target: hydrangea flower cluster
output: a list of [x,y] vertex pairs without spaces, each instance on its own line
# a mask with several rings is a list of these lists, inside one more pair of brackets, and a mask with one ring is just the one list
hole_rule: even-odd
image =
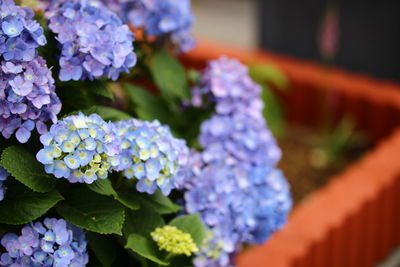
[[37,55],[37,48],[46,44],[46,39],[43,33],[43,29],[37,21],[32,20],[34,13],[31,8],[23,8],[16,5],[13,0],[0,0],[0,55],[4,61],[32,61]]
[[54,80],[43,58],[37,57],[29,62],[23,62],[17,63],[2,61],[0,67],[1,68],[0,75],[0,131],[5,138],[10,138],[12,134],[16,131],[16,136],[19,142],[24,143],[30,138],[31,132],[36,126],[39,133],[43,134],[48,130],[44,122],[51,120],[56,123],[57,119],[56,115],[61,111],[61,103],[55,92]]
[[208,231],[202,243],[200,250],[197,254],[196,258],[194,260],[194,265],[197,267],[218,267],[223,266],[228,267],[232,267],[229,253],[224,250],[224,244],[222,239],[218,237],[216,232],[212,231]]
[[119,148],[118,138],[114,134],[115,129],[113,123],[107,123],[96,114],[86,116],[80,113],[77,115],[72,115],[65,118],[52,125],[49,132],[41,136],[40,140],[44,147],[36,155],[38,161],[45,165],[45,169],[46,173],[52,173],[57,178],[66,178],[72,183],[91,183],[99,178],[103,179],[107,178],[109,171],[120,163],[118,158]]
[[195,261],[196,266],[229,266],[229,255],[233,253],[239,248],[241,243],[262,243],[269,237],[272,232],[282,227],[291,208],[291,199],[288,185],[282,173],[274,167],[282,155],[262,115],[263,104],[260,98],[261,88],[250,79],[247,68],[235,60],[223,58],[211,62],[203,73],[199,86],[194,88],[192,103],[196,106],[215,105],[215,114],[202,125],[199,140],[204,149],[201,153],[192,154],[190,160],[191,169],[189,170],[185,193],[186,209],[189,213],[200,213],[202,220],[213,231],[213,236],[201,251]]
[[177,50],[184,52],[190,50],[194,45],[194,40],[191,34],[191,30],[194,20],[191,10],[191,0],[105,0],[109,7],[120,15],[126,23],[130,23],[135,27],[144,29],[147,35],[159,37],[167,36],[172,43],[179,49]]
[[[202,124],[199,140],[200,144],[209,151],[214,150],[226,151],[233,156],[229,159],[238,161],[236,162],[249,161],[255,164],[262,164],[270,166],[274,166],[281,157],[281,152],[277,145],[272,134],[268,128],[262,114],[263,107],[263,103],[261,99],[261,90],[260,86],[253,82],[249,76],[247,67],[236,60],[223,57],[221,59],[210,62],[203,74],[199,86],[195,87],[192,92],[193,95],[192,102],[194,106],[200,106],[215,105],[215,114],[208,120]],[[219,155],[213,151],[209,154]]]
[[116,123],[117,130],[117,134],[121,139],[121,146],[120,163],[116,169],[124,172],[125,177],[129,179],[134,177],[139,180],[136,186],[138,191],[153,194],[159,187],[164,195],[168,195],[172,189],[178,187],[183,179],[184,173],[184,167],[187,162],[189,151],[184,140],[173,138],[170,130],[168,126],[163,126],[157,121],[149,122],[132,119],[127,121],[120,121]]
[[191,256],[193,253],[198,251],[198,249],[192,238],[190,234],[184,232],[174,226],[168,226],[160,227],[156,228],[155,231],[151,232],[150,234],[152,238],[158,245],[160,250],[164,250],[170,253],[178,255],[182,255]]
[[61,46],[60,68],[59,77],[61,81],[78,80],[90,79],[91,80],[106,77],[115,80],[118,78],[121,72],[129,72],[129,68],[133,67],[136,63],[136,56],[133,51],[133,43],[134,37],[128,26],[123,24],[118,16],[97,0],[62,0],[58,1],[52,1],[45,15],[49,18],[49,28],[57,35],[57,39]]
[[4,137],[8,139],[16,132],[16,136],[19,142],[24,143],[30,138],[31,132],[36,126],[37,130],[42,134],[48,130],[44,123],[49,120],[57,121],[56,115],[60,112],[61,106],[60,101],[55,93],[54,81],[48,68],[43,58],[37,56],[37,48],[45,44],[46,40],[42,28],[37,21],[31,20],[34,14],[31,8],[23,8],[16,6],[12,0],[0,0],[0,58],[0,131]]
[[3,183],[7,178],[9,175],[9,174],[1,165],[0,168],[0,201],[4,199],[5,192],[7,188],[3,185]]
[[26,224],[23,228],[20,235],[9,233],[3,236],[1,240],[1,244],[7,251],[0,256],[0,266],[85,266],[88,262],[88,255],[86,249],[87,244],[83,230],[67,223],[62,219],[46,218],[43,223],[39,222]]

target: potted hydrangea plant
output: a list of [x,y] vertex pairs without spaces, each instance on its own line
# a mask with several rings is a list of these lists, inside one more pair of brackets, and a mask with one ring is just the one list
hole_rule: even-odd
[[[0,167],[0,266],[234,266],[233,255],[241,250],[244,244],[261,244],[275,231],[283,226],[291,207],[289,187],[282,173],[276,166],[281,153],[262,115],[261,88],[249,78],[247,67],[236,60],[223,57],[210,62],[202,72],[186,71],[174,55],[188,50],[195,44],[190,32],[193,20],[189,1],[159,0],[155,1],[135,0],[56,0],[38,3],[24,0],[19,6],[11,0],[0,0],[0,55],[1,95],[0,131],[2,135]],[[33,4],[37,12],[26,6]]]

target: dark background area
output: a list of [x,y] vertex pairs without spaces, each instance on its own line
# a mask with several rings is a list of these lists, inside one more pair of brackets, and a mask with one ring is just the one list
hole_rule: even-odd
[[[335,65],[354,71],[371,74],[378,77],[400,81],[400,1],[396,0],[343,0],[335,2],[339,12],[339,33],[338,52],[331,62]],[[328,1],[324,0],[260,0],[260,16],[261,46],[271,51],[294,56],[301,58],[322,61],[318,48],[318,34],[322,20],[327,9]]]

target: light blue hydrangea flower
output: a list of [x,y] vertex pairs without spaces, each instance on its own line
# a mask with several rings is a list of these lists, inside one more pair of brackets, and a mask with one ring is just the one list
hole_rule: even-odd
[[173,137],[168,126],[163,126],[157,121],[149,122],[132,119],[127,121],[120,121],[116,123],[117,131],[117,135],[121,137],[121,151],[120,164],[116,169],[123,171],[126,178],[130,179],[135,177],[138,181],[137,186],[138,191],[153,194],[159,187],[164,195],[168,195],[173,188],[176,188],[183,178],[183,168],[186,164],[189,151],[184,141]]
[[60,0],[58,1],[52,1],[45,15],[49,20],[49,28],[57,35],[57,39],[61,46],[60,68],[59,77],[61,81],[90,79],[91,80],[106,77],[115,80],[118,78],[121,72],[129,72],[129,68],[133,67],[136,63],[136,56],[133,51],[133,45],[134,37],[128,26],[123,24],[116,14],[111,11],[99,1],[95,0]]
[[0,167],[0,201],[4,199],[4,196],[7,189],[4,184],[3,184],[5,180],[6,180],[9,175],[9,174],[1,165]]
[[103,179],[107,178],[108,174],[113,168],[119,164],[119,160],[118,156],[119,150],[119,143],[118,139],[114,134],[115,131],[113,123],[107,123],[96,114],[87,116],[80,113],[77,115],[72,115],[65,118],[52,125],[49,132],[41,136],[40,140],[44,146],[36,155],[38,161],[45,165],[45,171],[52,174],[57,178],[65,178],[74,183],[91,183],[99,178]]
[[0,0],[0,56],[3,60],[10,61],[32,61],[37,55],[37,48],[46,44],[46,39],[43,33],[43,29],[37,21],[32,20],[34,13],[32,9],[28,8],[23,8],[16,5],[13,0]]
[[39,56],[29,62],[16,62],[4,61],[0,62],[0,131],[5,138],[10,138],[15,133],[17,140],[22,143],[27,142],[31,135],[31,132],[35,127],[41,135],[48,131],[45,122],[52,120],[54,124],[57,120],[56,115],[61,111],[61,103],[55,92],[54,80],[52,77],[50,69],[48,68],[44,59]]
[[143,28],[147,35],[159,37],[159,39],[165,38],[171,41],[176,47],[178,51],[189,51],[194,45],[194,39],[191,34],[191,30],[194,20],[191,8],[191,0],[105,0],[106,4],[113,10],[119,14],[126,23],[130,23],[137,28]]
[[1,244],[6,251],[0,257],[0,266],[85,266],[88,262],[88,254],[86,248],[87,244],[84,232],[79,228],[69,224],[63,219],[46,218],[43,223],[39,222],[29,223],[22,228],[21,235],[10,233],[4,235],[1,240]]

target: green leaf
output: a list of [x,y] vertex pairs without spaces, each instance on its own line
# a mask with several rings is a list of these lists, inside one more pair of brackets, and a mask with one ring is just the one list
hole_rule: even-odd
[[132,118],[130,115],[120,110],[109,107],[103,106],[96,106],[95,108],[95,112],[99,115],[105,120],[107,121],[111,121],[128,120]]
[[175,213],[181,210],[180,206],[171,201],[171,199],[163,195],[160,190],[157,190],[155,194],[150,195],[146,194],[140,194],[140,200],[148,205],[152,206],[159,214],[170,214]]
[[199,247],[200,247],[205,236],[205,228],[198,214],[193,214],[191,215],[186,215],[180,216],[172,220],[169,224],[169,225],[174,226],[185,232],[190,234],[192,236],[193,240],[197,245]]
[[110,236],[97,234],[92,232],[86,232],[86,237],[88,241],[88,245],[102,265],[106,267],[111,266],[114,262],[116,259],[116,249],[114,241]]
[[142,204],[139,210],[126,210],[126,218],[123,230],[124,236],[128,236],[132,233],[136,233],[150,238],[150,232],[154,231],[156,227],[161,227],[165,225],[163,218],[151,207]]
[[0,222],[8,224],[24,224],[32,221],[43,215],[51,208],[64,198],[55,190],[45,193],[34,192],[27,188],[15,182],[8,189],[3,200],[0,203]]
[[138,210],[140,207],[140,203],[136,197],[133,193],[133,192],[126,190],[118,190],[117,196],[116,194],[114,198],[126,207],[132,210]]
[[126,219],[123,230],[124,236],[128,236],[126,247],[132,250],[138,254],[146,258],[155,262],[166,266],[169,262],[164,261],[160,251],[159,251],[157,246],[149,234],[157,228],[166,225],[163,219],[151,206],[141,205],[141,209],[136,211],[128,210],[126,212]]
[[283,111],[280,103],[278,99],[267,86],[262,86],[262,94],[261,96],[264,103],[264,107],[263,114],[271,130],[275,136],[282,136],[285,131],[285,124]]
[[130,84],[125,84],[124,87],[128,97],[130,101],[133,105],[133,111],[137,114],[138,118],[145,120],[151,121],[157,119],[164,123],[169,120],[170,116],[170,112],[168,107],[164,101],[159,97],[151,93],[145,89],[139,86]]
[[130,209],[135,210],[139,209],[140,207],[139,201],[133,192],[126,190],[121,190],[115,191],[110,180],[108,179],[98,179],[98,180],[91,184],[87,185],[89,189],[99,194],[107,196],[113,196],[115,200],[116,200],[122,204]]
[[68,193],[67,200],[59,203],[56,207],[56,209],[60,215],[64,217],[67,221],[84,229],[102,234],[123,234],[121,232],[124,221],[125,214],[123,206],[111,198],[97,194],[84,188],[79,188]]
[[105,81],[99,80],[96,80],[86,83],[91,93],[94,94],[107,98],[113,101],[115,100],[115,98],[112,92],[108,89],[107,84]]
[[1,156],[1,165],[16,179],[34,191],[42,193],[49,192],[53,190],[55,186],[55,179],[49,175],[45,174],[43,170],[44,166],[38,162],[36,158],[22,147],[20,146],[11,146],[4,150]]
[[151,63],[150,68],[152,75],[156,84],[163,94],[168,98],[172,98],[189,99],[189,94],[188,85],[184,69],[177,59],[171,56],[167,51],[163,49],[156,52],[155,53]]
[[127,243],[125,247],[132,250],[138,254],[144,257],[161,265],[169,265],[169,262],[166,261],[161,259],[161,254],[155,242],[150,239],[138,234],[133,233],[128,236]]
[[289,81],[287,78],[275,65],[271,64],[257,64],[249,66],[249,70],[250,76],[257,82],[263,84],[267,83],[275,85],[278,88],[283,90],[288,88]]
[[117,194],[112,185],[110,180],[108,179],[97,179],[96,181],[91,184],[89,184],[87,185],[89,189],[99,194],[107,196],[113,196],[117,195]]

